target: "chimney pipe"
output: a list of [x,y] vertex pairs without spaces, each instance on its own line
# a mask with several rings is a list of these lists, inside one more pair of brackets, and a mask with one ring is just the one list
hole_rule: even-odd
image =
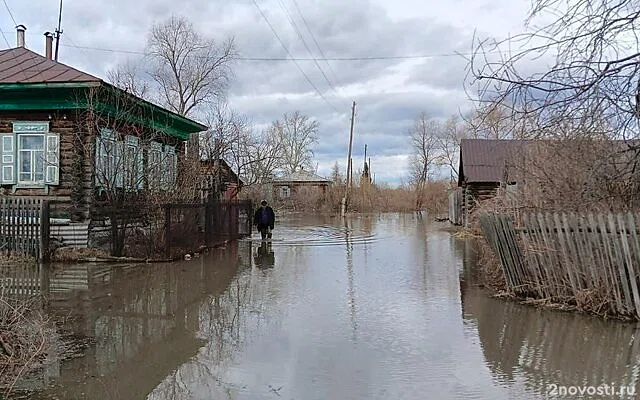
[[45,35],[45,54],[47,59],[52,60],[53,60],[53,35],[51,32],[47,32],[43,35]]
[[25,35],[26,27],[23,25],[18,25],[17,27],[16,25],[17,35],[17,47],[25,47]]

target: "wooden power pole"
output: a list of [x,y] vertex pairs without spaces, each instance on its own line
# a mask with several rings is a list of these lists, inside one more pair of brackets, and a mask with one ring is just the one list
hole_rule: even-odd
[[60,0],[59,9],[59,13],[58,26],[56,30],[55,31],[55,37],[56,41],[55,48],[55,55],[54,59],[57,63],[58,59],[59,49],[60,38],[63,32],[61,28],[62,9],[63,5],[63,0]]
[[342,200],[341,214],[343,217],[346,213],[352,182],[352,150],[353,140],[354,120],[355,116],[356,102],[353,100],[352,109],[350,127],[350,135],[348,153],[347,177],[346,182],[346,190],[345,195]]

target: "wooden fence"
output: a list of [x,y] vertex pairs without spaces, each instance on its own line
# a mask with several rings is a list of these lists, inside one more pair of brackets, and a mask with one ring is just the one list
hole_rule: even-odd
[[176,203],[164,205],[164,253],[167,258],[173,258],[181,253],[197,250],[200,247],[208,247],[225,240],[238,238],[251,235],[253,208],[251,201],[211,201],[204,203]]
[[640,271],[640,214],[594,214],[540,213],[522,214],[522,226],[516,227],[511,216],[496,214],[485,214],[480,217],[481,228],[490,246],[501,261],[508,289],[518,295],[547,299],[576,304],[603,314],[626,316],[640,319],[640,283],[638,279]]
[[8,255],[15,254],[29,255],[45,261],[48,256],[49,238],[49,202],[34,198],[10,197],[1,197],[0,202],[0,254]]

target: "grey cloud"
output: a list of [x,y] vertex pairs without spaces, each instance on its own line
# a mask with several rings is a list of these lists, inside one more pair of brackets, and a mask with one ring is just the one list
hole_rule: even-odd
[[[320,142],[315,150],[319,163],[329,165],[338,160],[344,164],[348,142],[349,112],[352,99],[358,103],[353,158],[360,160],[365,142],[373,161],[379,156],[389,163],[402,159],[408,152],[407,131],[418,114],[424,111],[430,116],[443,118],[456,112],[466,99],[461,89],[464,67],[462,59],[454,57],[437,57],[428,59],[409,70],[397,88],[383,93],[375,81],[390,75],[393,68],[401,64],[403,60],[318,61],[337,90],[332,91],[313,61],[299,61],[301,67],[326,98],[338,109],[338,114],[322,100],[291,61],[238,61],[235,67],[235,78],[229,93],[229,104],[257,124],[267,124],[281,116],[283,112],[299,110],[320,121]],[[234,36],[241,57],[284,58],[286,53],[250,0],[235,1],[173,0],[65,0],[61,61],[104,78],[108,70],[124,60],[139,57],[131,54],[77,49],[74,45],[143,52],[149,29],[153,23],[167,18],[173,13],[186,16],[205,34],[220,40]],[[346,3],[338,0],[310,1],[297,0],[305,19],[326,57],[360,57],[450,53],[454,51],[468,51],[473,26],[461,29],[457,20],[442,18],[437,7],[462,7],[430,4],[410,6],[429,8],[428,14],[422,8],[419,13],[431,17],[412,17],[399,20],[391,18],[387,9],[368,0],[354,0]],[[57,25],[57,2],[40,0],[7,0],[19,22],[28,25],[29,47],[41,53],[45,41],[41,34]],[[258,2],[294,57],[310,57],[277,0]],[[284,0],[315,57],[320,56],[291,0]],[[11,32],[14,24],[0,12],[1,30]],[[354,87],[365,88],[357,97],[350,98]],[[395,171],[404,171],[405,165],[397,165]],[[389,7],[408,7],[400,3]],[[450,9],[448,15],[458,15]],[[15,41],[13,33],[8,38]]]

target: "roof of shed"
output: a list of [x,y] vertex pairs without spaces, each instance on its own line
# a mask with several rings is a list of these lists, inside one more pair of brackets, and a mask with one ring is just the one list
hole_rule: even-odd
[[57,83],[102,82],[101,79],[56,61],[51,60],[23,47],[19,47],[5,50],[0,50],[0,84],[41,83]]
[[522,140],[473,139],[462,139],[460,145],[460,157],[459,186],[464,181],[469,183],[476,182],[501,182],[504,178],[505,171],[512,164],[512,156],[523,147],[526,141]]

